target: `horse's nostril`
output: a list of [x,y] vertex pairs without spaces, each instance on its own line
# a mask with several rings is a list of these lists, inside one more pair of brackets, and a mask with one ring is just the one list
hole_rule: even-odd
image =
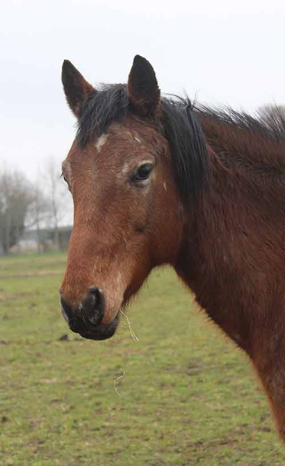
[[105,305],[104,298],[102,291],[98,288],[92,285],[89,289],[87,294],[81,304],[73,308],[64,297],[60,292],[61,306],[63,316],[68,323],[71,330],[75,332],[82,332],[88,330],[92,327],[98,326],[101,322],[103,318],[104,309]]
[[81,312],[83,316],[87,321],[93,325],[98,325],[101,321],[103,317],[104,307],[104,297],[102,291],[98,288],[94,286],[90,286],[88,294],[82,303],[81,308]]

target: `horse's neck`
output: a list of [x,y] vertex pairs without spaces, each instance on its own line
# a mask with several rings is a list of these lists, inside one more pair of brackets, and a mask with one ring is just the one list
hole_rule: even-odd
[[284,365],[285,343],[284,339],[285,277],[285,249],[284,245],[285,219],[284,184],[283,175],[272,176],[272,171],[260,174],[256,168],[251,166],[252,172],[233,170],[226,177],[225,170],[217,159],[211,158],[211,177],[209,191],[204,190],[189,220],[189,224],[176,268],[178,273],[194,292],[198,302],[208,314],[250,357],[269,397],[281,437],[285,440],[285,376]]
[[279,218],[267,199],[254,195],[254,185],[235,174],[230,175],[217,158],[211,154],[210,161],[211,167],[210,187],[202,192],[189,219],[189,225],[185,232],[184,242],[176,268],[177,272],[194,293],[200,306],[205,309],[212,319],[221,326],[228,335],[246,349],[247,332],[251,324],[247,314],[249,307],[258,307],[263,306],[262,297],[269,278],[274,272],[271,268],[273,258],[276,267],[281,269],[285,254],[283,244],[283,234],[278,235],[277,231],[285,231],[285,208],[283,207],[284,216]]

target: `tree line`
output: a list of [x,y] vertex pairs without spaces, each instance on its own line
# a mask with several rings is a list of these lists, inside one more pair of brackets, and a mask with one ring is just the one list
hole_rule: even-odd
[[36,233],[38,248],[40,251],[41,237],[42,229],[48,229],[52,232],[54,248],[59,250],[59,233],[62,222],[68,220],[67,216],[71,217],[72,205],[71,198],[67,191],[66,186],[60,176],[57,163],[50,157],[45,163],[43,169],[34,182],[28,179],[24,172],[20,170],[12,169],[4,165],[0,169],[0,255],[7,255],[12,248],[19,244],[25,230],[34,230]]

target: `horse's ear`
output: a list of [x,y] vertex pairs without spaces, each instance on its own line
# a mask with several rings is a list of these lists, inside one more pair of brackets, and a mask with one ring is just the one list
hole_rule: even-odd
[[95,90],[84,78],[81,74],[74,66],[70,61],[64,60],[62,68],[62,82],[64,89],[65,95],[70,108],[76,117],[79,117],[82,105],[82,104],[87,97],[90,92]]
[[154,70],[151,64],[144,58],[138,55],[136,55],[133,62],[133,65],[130,72],[128,82],[128,92],[131,103],[135,110],[142,116],[154,116],[159,105],[160,99],[160,91]]

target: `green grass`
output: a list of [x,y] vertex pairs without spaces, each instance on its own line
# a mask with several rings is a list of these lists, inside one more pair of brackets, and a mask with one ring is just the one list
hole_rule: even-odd
[[[192,296],[179,282],[171,270],[166,269],[155,272],[139,297],[130,307],[128,314],[139,341],[134,341],[125,320],[114,338],[105,342],[93,342],[82,339],[69,331],[59,311],[58,290],[65,265],[65,255],[55,254],[44,256],[11,257],[0,260],[0,466],[224,466],[228,465],[253,466],[279,466],[285,464],[285,452],[276,435],[265,397],[246,357],[194,308]],[[58,341],[65,332],[69,337],[68,341]]]

